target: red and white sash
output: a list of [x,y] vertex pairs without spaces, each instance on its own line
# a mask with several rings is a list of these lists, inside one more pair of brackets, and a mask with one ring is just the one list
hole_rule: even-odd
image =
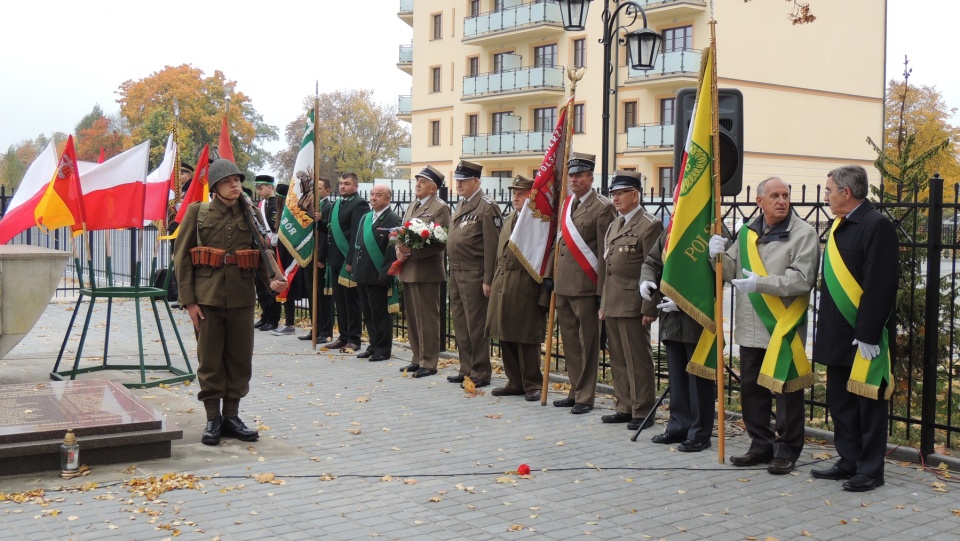
[[563,238],[568,248],[576,261],[593,284],[597,284],[598,278],[597,272],[598,266],[598,260],[597,258],[573,223],[570,211],[570,207],[573,200],[573,196],[568,196],[564,202],[563,211],[563,219],[561,223],[561,229]]

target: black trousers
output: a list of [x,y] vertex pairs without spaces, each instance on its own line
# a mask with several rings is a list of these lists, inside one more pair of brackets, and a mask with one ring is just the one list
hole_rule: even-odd
[[667,349],[668,375],[670,387],[670,414],[665,432],[671,435],[702,443],[710,441],[715,419],[715,406],[716,382],[688,374],[686,367],[694,352],[696,344],[664,340]]
[[255,275],[255,283],[258,302],[261,312],[261,319],[274,324],[278,324],[280,320],[282,304],[276,301],[276,296],[272,294],[268,288],[262,283],[259,275]]
[[389,287],[372,284],[358,284],[358,290],[363,322],[366,326],[370,342],[366,350],[373,354],[379,354],[388,357],[392,355],[392,328],[393,318],[388,309],[388,296],[390,292]]
[[[888,401],[870,399],[848,392],[846,388],[853,366],[843,366],[827,365],[827,401],[834,425],[835,446],[840,457],[836,467],[868,476],[875,479],[884,479],[884,458],[886,454],[888,414]],[[884,395],[885,385],[880,388],[880,395]]]
[[333,272],[333,295],[336,308],[336,315],[339,334],[338,339],[350,344],[360,345],[361,341],[362,315],[358,287],[347,287],[340,284],[337,280],[342,267],[329,267],[328,272]]
[[799,458],[804,442],[804,395],[803,390],[780,394],[776,394],[776,409],[775,432],[770,423],[774,396],[772,391],[758,384],[758,379],[766,349],[740,346],[741,388],[742,413],[745,426],[751,439],[749,453],[768,457],[781,458],[794,462]]
[[[318,280],[318,285],[319,291],[317,292],[319,308],[317,316],[318,320],[318,329],[317,336],[321,338],[333,336],[334,317],[334,299],[332,295],[327,295],[323,293],[325,282],[325,273],[327,269],[314,269],[319,273]],[[310,304],[311,312],[313,308],[311,296]]]

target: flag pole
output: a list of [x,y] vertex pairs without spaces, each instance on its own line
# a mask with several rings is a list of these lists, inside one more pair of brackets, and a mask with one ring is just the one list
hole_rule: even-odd
[[[314,231],[314,251],[312,261],[313,268],[312,279],[311,341],[312,347],[315,351],[317,345],[318,335],[317,327],[318,323],[319,299],[318,293],[319,287],[319,254],[320,240],[317,236],[317,225],[313,223]],[[314,175],[314,183],[313,187],[314,191],[315,212],[320,212],[320,201],[319,192],[320,186],[319,163],[319,155],[318,140],[316,128],[316,119],[319,106],[319,82],[316,80],[314,107],[314,132],[313,136],[314,142]]]
[[[724,359],[723,355],[724,343],[724,332],[722,315],[723,305],[723,279],[722,258],[718,257],[716,261],[715,276],[715,298],[714,317],[716,324],[717,367],[716,372],[718,407],[718,460],[719,464],[724,464],[725,450]],[[714,161],[712,170],[713,182],[714,218],[712,226],[714,235],[722,235],[721,216],[719,131],[716,36],[715,31],[716,21],[712,16],[709,23],[711,36],[710,40],[712,52],[711,57],[711,114],[712,150]]]
[[[573,107],[577,84],[583,77],[586,68],[567,69],[568,78],[571,82],[571,97],[568,101],[565,120],[566,124],[564,129],[565,137],[561,158],[559,162],[561,167],[559,196],[555,200],[555,209],[552,220],[554,226],[552,230],[555,236],[558,228],[559,218],[563,203],[566,197],[568,177],[568,173],[566,165],[572,141]],[[555,319],[556,299],[555,291],[551,291],[548,315],[546,343],[543,371],[543,377],[541,397],[541,406],[546,406],[548,393],[550,366],[552,355]],[[559,251],[554,240],[553,269],[553,276],[556,277],[556,270],[559,259]],[[555,188],[553,193],[557,193]]]

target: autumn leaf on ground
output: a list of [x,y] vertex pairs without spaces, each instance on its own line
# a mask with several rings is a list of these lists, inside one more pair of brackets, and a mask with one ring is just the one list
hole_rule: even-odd
[[513,524],[508,527],[508,531],[522,531],[524,528],[524,526],[520,524]]
[[516,484],[516,479],[515,479],[511,477],[501,476],[496,479],[497,484]]
[[361,429],[357,428],[353,428],[355,429],[347,429],[347,432],[354,435],[358,435],[361,433]]
[[833,456],[831,453],[827,452],[820,452],[812,454],[813,458],[820,460],[828,460],[832,458]]
[[389,482],[394,480],[394,477],[389,475],[386,475],[380,478],[381,483],[382,482]]
[[269,483],[275,479],[275,474],[271,473],[263,473],[261,474],[257,474],[253,476],[257,482],[262,484]]
[[414,485],[418,483],[418,480],[413,478],[408,478],[403,480],[403,483],[409,485]]
[[429,499],[428,502],[433,503],[438,503],[442,501],[442,498],[439,496],[434,496]]
[[336,477],[328,473],[323,473],[319,478],[320,481],[331,481],[336,479]]
[[485,417],[488,418],[494,419],[498,419],[502,418],[503,415],[501,414],[486,414]]
[[370,397],[366,396],[360,396],[355,399],[355,402],[360,403],[365,403],[370,401]]

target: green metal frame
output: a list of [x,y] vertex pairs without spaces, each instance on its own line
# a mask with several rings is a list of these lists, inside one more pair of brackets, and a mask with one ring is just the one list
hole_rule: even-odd
[[[96,287],[91,261],[89,272],[90,287],[82,287],[67,329],[53,370],[50,374],[51,379],[58,381],[75,380],[78,374],[109,370],[140,370],[140,382],[121,383],[128,388],[146,388],[195,380],[196,375],[193,370],[167,298],[173,270],[171,262],[162,288],[139,286],[141,263],[137,261],[132,282],[137,285],[125,287],[114,285],[110,257],[106,262],[108,287]],[[110,329],[113,299],[119,298],[135,299],[139,357],[139,365],[129,364],[108,364]],[[87,336],[94,306],[98,299],[107,299],[107,311],[102,364],[98,366],[78,368]],[[167,364],[145,365],[140,299],[149,299]],[[82,332],[72,369],[59,371],[62,359],[80,307],[85,298],[89,299]],[[158,308],[158,302],[163,302],[186,366],[186,370],[173,366]],[[164,371],[170,373],[170,377],[147,380],[147,371]],[[83,266],[78,257],[74,262],[81,285]],[[151,266],[155,274],[158,260],[154,257]]]

